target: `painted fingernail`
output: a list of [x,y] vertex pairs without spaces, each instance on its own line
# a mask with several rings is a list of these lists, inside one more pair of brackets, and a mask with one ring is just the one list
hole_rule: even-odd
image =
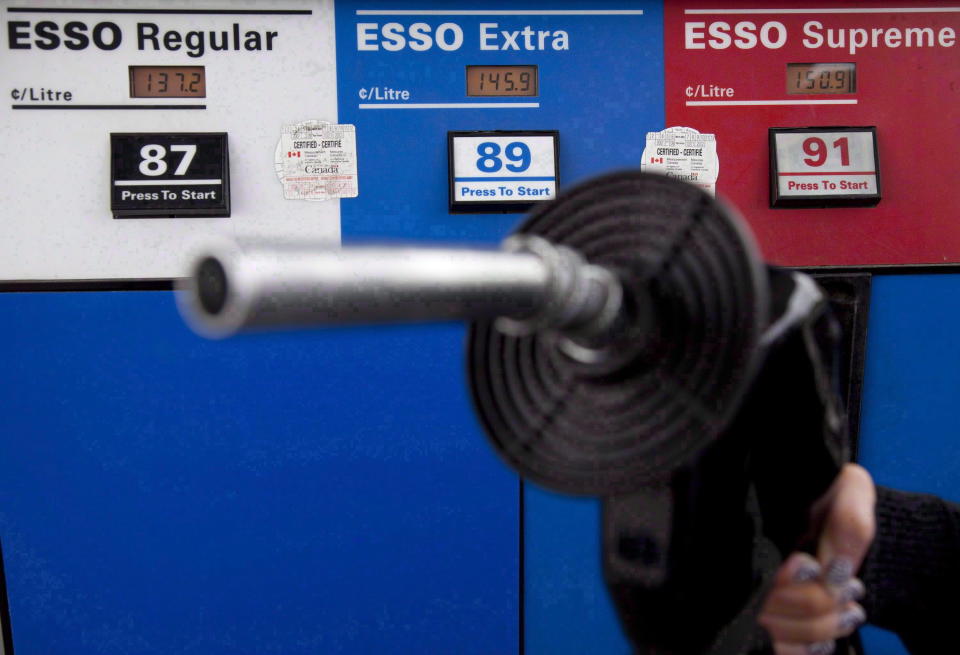
[[794,582],[807,582],[815,580],[819,578],[822,572],[822,568],[816,560],[810,559],[804,559],[798,564],[796,569],[793,574],[792,578]]
[[846,584],[852,578],[854,571],[853,563],[849,558],[842,556],[838,556],[830,562],[825,573],[825,582],[829,585],[840,587]]
[[851,578],[841,589],[837,597],[838,601],[842,606],[852,601],[861,599],[865,593],[865,588],[862,582],[856,578]]
[[810,644],[807,648],[807,653],[810,655],[830,655],[835,651],[836,645],[835,641],[826,641]]
[[851,632],[865,622],[866,616],[864,609],[858,605],[855,605],[840,613],[838,624],[838,630],[844,634]]

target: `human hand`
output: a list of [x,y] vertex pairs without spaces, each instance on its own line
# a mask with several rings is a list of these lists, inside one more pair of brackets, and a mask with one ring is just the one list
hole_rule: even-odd
[[864,595],[863,585],[854,575],[859,568],[875,533],[874,507],[876,494],[872,479],[865,469],[855,464],[846,464],[831,487],[811,510],[811,522],[822,526],[818,539],[816,559],[804,553],[794,553],[787,558],[777,572],[772,586],[757,621],[771,634],[776,655],[827,655],[833,652],[836,639],[850,634],[866,620],[865,611],[856,601]]

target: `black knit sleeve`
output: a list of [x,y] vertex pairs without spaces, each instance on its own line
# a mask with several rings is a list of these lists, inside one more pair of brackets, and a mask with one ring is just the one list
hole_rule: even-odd
[[877,536],[860,572],[868,593],[863,602],[870,623],[898,634],[912,655],[943,654],[945,645],[955,641],[960,601],[960,506],[929,495],[904,492],[877,487]]

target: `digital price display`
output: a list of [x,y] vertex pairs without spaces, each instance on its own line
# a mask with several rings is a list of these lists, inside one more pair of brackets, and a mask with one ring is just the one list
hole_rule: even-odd
[[769,130],[770,147],[771,207],[778,208],[868,206],[879,204],[880,198],[880,170],[875,127],[822,127],[818,128],[773,128]]
[[538,96],[538,67],[534,65],[516,65],[504,66],[472,65],[466,67],[466,76],[467,96],[507,97],[516,96]]
[[856,63],[787,63],[786,94],[847,94],[856,92]]
[[202,98],[206,96],[205,66],[129,66],[130,98]]

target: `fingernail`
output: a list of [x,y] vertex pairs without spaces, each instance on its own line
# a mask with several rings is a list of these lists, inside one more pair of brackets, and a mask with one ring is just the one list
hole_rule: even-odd
[[807,653],[810,655],[831,655],[834,651],[836,646],[835,641],[826,641],[810,644],[807,648]]
[[838,626],[838,630],[842,633],[847,633],[851,632],[865,622],[866,616],[864,609],[858,605],[853,605],[852,607],[842,612],[839,617]]
[[826,570],[825,577],[825,582],[829,585],[840,587],[846,584],[852,578],[854,571],[853,563],[849,558],[842,556],[838,556],[831,561]]
[[856,578],[851,578],[841,589],[838,595],[838,602],[843,605],[852,601],[861,599],[865,593],[865,588],[862,582]]
[[815,580],[819,578],[822,572],[822,568],[816,560],[811,559],[803,559],[797,566],[792,577],[794,582],[807,582]]

